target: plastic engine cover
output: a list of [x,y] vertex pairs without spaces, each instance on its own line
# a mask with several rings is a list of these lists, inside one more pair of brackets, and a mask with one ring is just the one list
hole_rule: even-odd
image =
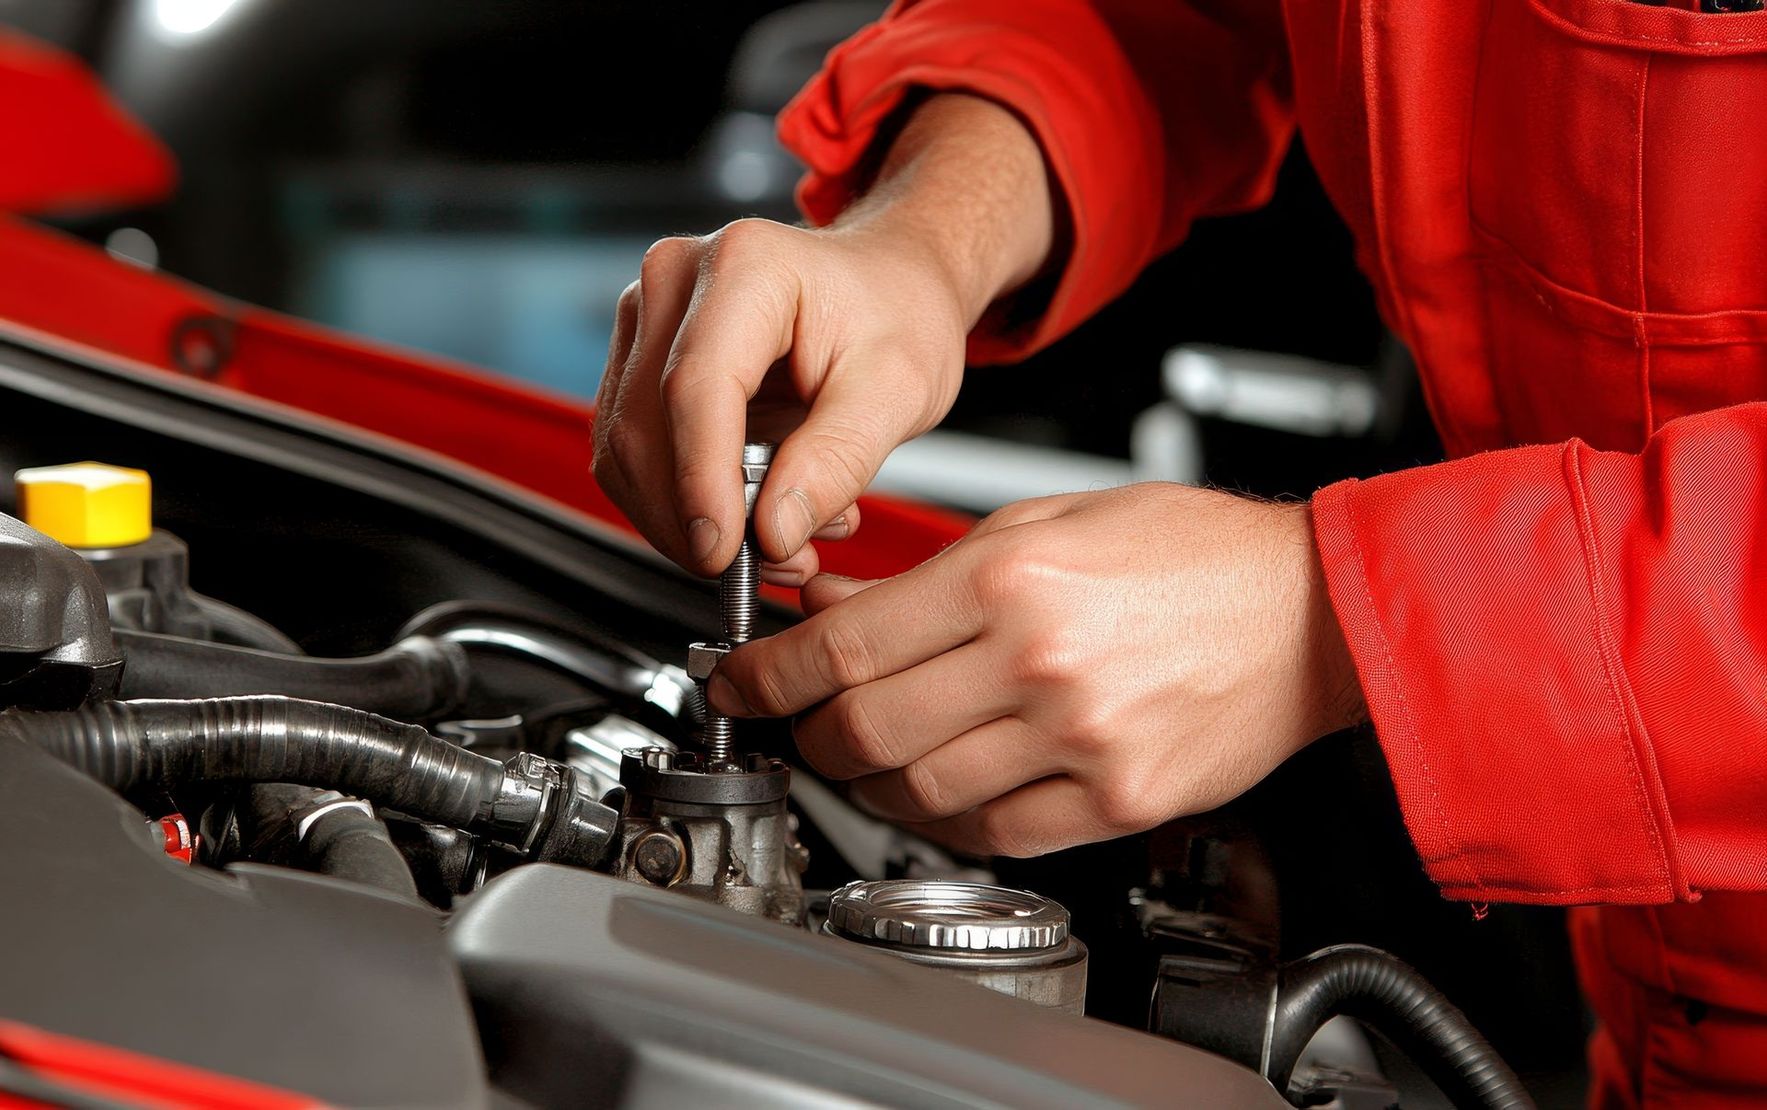
[[433,912],[366,888],[294,871],[253,866],[217,873],[170,858],[141,815],[120,798],[45,754],[11,741],[0,744],[0,840],[9,850],[0,875],[0,994],[6,1019],[315,1096],[346,1106],[482,1107],[489,1099],[470,1009]]
[[1134,1031],[1037,1007],[862,947],[593,873],[534,864],[490,882],[451,924],[448,934],[477,1010],[494,1084],[508,1093],[540,1106],[686,1107],[690,1106],[818,1107],[879,1104],[897,1107],[1007,1106],[1020,1107],[1198,1106],[1219,1110],[1284,1110],[1288,1105],[1261,1077],[1225,1059]]

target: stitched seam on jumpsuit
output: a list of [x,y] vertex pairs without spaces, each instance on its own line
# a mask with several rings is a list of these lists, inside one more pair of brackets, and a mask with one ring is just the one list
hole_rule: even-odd
[[[1616,696],[1619,702],[1653,826],[1660,839],[1658,845],[1671,899],[1679,898],[1682,891],[1689,890],[1681,863],[1678,839],[1654,745],[1620,653],[1617,633],[1604,618],[1604,608],[1597,611],[1598,631],[1606,635],[1606,645]],[[1602,567],[1595,519],[1589,508],[1579,457],[1574,471],[1581,498],[1582,523],[1586,524],[1594,584],[1600,585]],[[1596,596],[1598,604],[1606,600],[1597,589]],[[1697,900],[1697,893],[1689,891],[1691,899]]]
[[[1408,298],[1401,289],[1391,244],[1389,212],[1385,196],[1386,176],[1379,155],[1384,143],[1378,138],[1381,122],[1380,105],[1385,101],[1377,87],[1375,38],[1378,21],[1372,17],[1373,0],[1350,0],[1359,4],[1362,87],[1370,183],[1370,211],[1373,219],[1375,252],[1397,318],[1395,330],[1412,346],[1426,398],[1430,399],[1433,391],[1423,365],[1424,357],[1410,338],[1417,334]],[[1457,427],[1441,434],[1459,439],[1462,431]],[[1439,410],[1432,403],[1431,412]]]
[[1645,177],[1645,118],[1651,58],[1646,54],[1640,70],[1637,117],[1637,146],[1635,172],[1635,231],[1637,252],[1638,314],[1634,317],[1635,341],[1638,353],[1640,386],[1644,434],[1646,439],[1654,432],[1654,416],[1651,392],[1651,354],[1644,314],[1649,312],[1646,273],[1644,185]]
[[1530,0],[1529,7],[1541,18],[1570,36],[1616,46],[1622,46],[1638,43],[1655,43],[1672,46],[1700,47],[1711,46],[1717,47],[1751,45],[1767,46],[1767,39],[1759,34],[1725,39],[1685,39],[1670,35],[1657,35],[1642,31],[1632,31],[1622,34],[1617,32],[1584,27],[1547,7],[1538,0]]
[[[1593,328],[1601,333],[1623,338],[1631,338],[1633,321],[1641,314],[1636,307],[1628,308],[1558,282],[1529,261],[1509,240],[1473,216],[1470,224],[1477,237],[1485,241],[1482,258],[1489,265],[1511,271],[1511,275],[1536,287],[1536,297],[1541,291],[1625,320],[1626,330]],[[1767,308],[1728,308],[1696,313],[1657,311],[1648,313],[1647,325],[1654,322],[1666,325],[1723,323],[1730,320],[1767,323]],[[1682,346],[1709,344],[1759,344],[1767,341],[1758,327],[1754,332],[1736,331],[1701,337],[1672,337],[1658,342]]]
[[1608,901],[1629,898],[1653,898],[1661,896],[1662,886],[1659,882],[1621,886],[1603,885],[1554,889],[1547,889],[1518,885],[1513,886],[1493,885],[1475,887],[1462,884],[1443,886],[1444,894],[1458,893],[1468,900],[1482,899],[1490,901],[1499,901],[1511,898],[1518,900],[1541,897],[1580,897],[1593,895]]
[[1433,806],[1444,844],[1449,853],[1444,861],[1460,862],[1471,877],[1473,887],[1484,887],[1484,881],[1473,861],[1454,832],[1441,796],[1440,786],[1416,727],[1415,719],[1405,698],[1396,661],[1378,608],[1374,599],[1354,500],[1346,495],[1342,500],[1349,526],[1365,603],[1385,660],[1390,684],[1401,715],[1413,754],[1429,788]]
[[1605,692],[1626,744],[1628,777],[1645,819],[1645,828],[1657,856],[1658,871],[1664,885],[1671,885],[1671,872],[1658,815],[1644,784],[1644,774],[1639,755],[1639,738],[1635,733],[1620,687],[1625,678],[1618,671],[1617,653],[1605,615],[1605,599],[1601,584],[1602,569],[1595,542],[1593,522],[1589,512],[1576,441],[1566,444],[1563,455],[1580,541],[1583,548],[1586,578],[1592,601],[1596,643],[1603,667]]

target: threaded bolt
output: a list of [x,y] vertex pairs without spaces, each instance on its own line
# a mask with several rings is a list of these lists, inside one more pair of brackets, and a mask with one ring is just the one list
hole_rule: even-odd
[[[774,445],[750,442],[744,446],[741,461],[745,506],[745,534],[736,556],[720,577],[719,599],[724,641],[731,645],[744,643],[753,637],[759,612],[760,556],[753,530],[753,510],[774,454]],[[708,705],[702,734],[709,767],[734,767],[735,746],[734,723],[730,718],[711,712]]]
[[733,561],[720,577],[720,608],[724,639],[733,645],[743,643],[752,638],[759,609],[759,585],[760,563],[752,537],[745,537]]

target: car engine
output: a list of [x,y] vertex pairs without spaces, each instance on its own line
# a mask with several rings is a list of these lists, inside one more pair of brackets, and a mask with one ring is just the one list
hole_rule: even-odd
[[[1518,1081],[1444,997],[1383,951],[1344,945],[1283,964],[1260,922],[1138,886],[1133,917],[1089,954],[1063,904],[864,814],[794,761],[786,726],[709,715],[700,685],[732,645],[782,627],[789,616],[758,601],[751,555],[715,589],[540,499],[412,449],[190,383],[154,381],[92,360],[11,340],[0,345],[1,463],[17,482],[0,522],[0,834],[9,845],[0,982],[7,1020],[338,1104],[387,1106],[976,1105],[1394,1106],[1402,1102],[1352,1015],[1408,1053],[1451,1100],[1471,1105],[1528,1105]],[[1082,1017],[1089,988],[1150,1000],[1140,1029]],[[756,489],[768,454],[757,444],[733,464]]]

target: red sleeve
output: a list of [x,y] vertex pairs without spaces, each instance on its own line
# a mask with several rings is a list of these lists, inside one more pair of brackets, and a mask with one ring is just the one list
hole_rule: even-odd
[[1020,357],[1064,334],[1126,288],[1150,260],[1182,239],[1193,218],[1256,206],[1266,200],[1292,128],[1282,18],[1274,0],[947,0],[898,0],[883,17],[832,52],[823,69],[779,118],[780,139],[809,166],[797,196],[804,211],[816,224],[831,221],[859,190],[876,135],[913,90],[964,91],[992,99],[1014,111],[1034,131],[1066,203],[1070,237],[1046,307],[1031,323],[1005,329],[1006,314],[993,314],[971,338],[971,361],[1001,361]]
[[1671,420],[1636,455],[1593,450],[1580,442],[1511,449],[1325,489],[1314,500],[1315,525],[1333,602],[1345,630],[1409,827],[1427,869],[1451,898],[1555,903],[1650,902],[1697,898],[1698,889],[1767,890],[1767,402]]

